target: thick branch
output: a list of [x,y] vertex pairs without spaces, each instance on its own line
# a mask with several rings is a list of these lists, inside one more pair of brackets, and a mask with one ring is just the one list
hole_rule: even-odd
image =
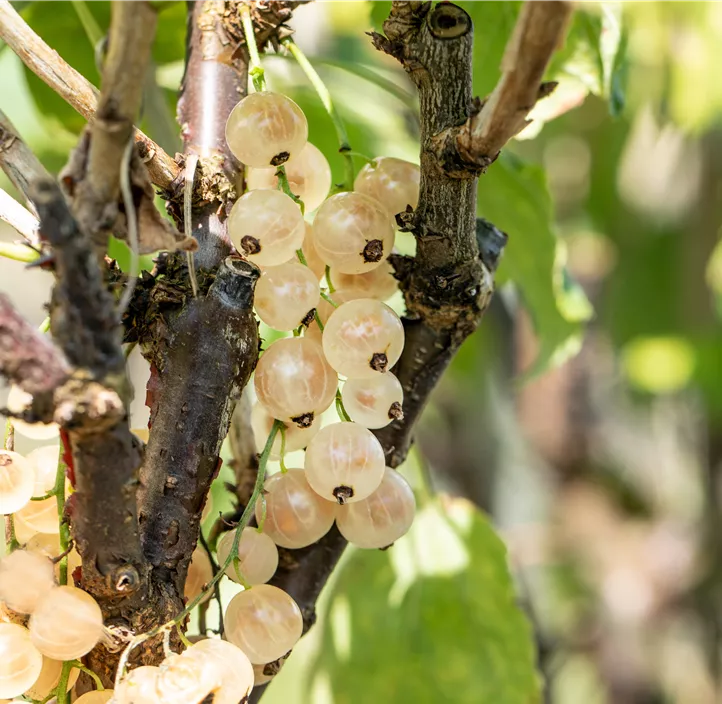
[[4,190],[0,189],[0,220],[6,223],[16,230],[29,243],[37,247],[39,243],[38,229],[39,225],[37,218],[8,194]]
[[[85,78],[69,65],[31,29],[14,9],[8,0],[0,0],[0,36],[25,65],[88,121],[93,117],[98,106],[98,92]],[[180,174],[180,169],[173,159],[141,131],[136,129],[135,140],[139,145],[152,181],[162,188],[168,189],[173,181]]]
[[67,363],[60,351],[54,346],[48,337],[40,333],[15,310],[9,298],[0,292],[0,374],[31,395],[50,395],[68,377],[69,369]]

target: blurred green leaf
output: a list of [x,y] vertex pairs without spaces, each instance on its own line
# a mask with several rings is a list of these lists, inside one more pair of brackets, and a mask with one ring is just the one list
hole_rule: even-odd
[[497,279],[499,284],[509,279],[516,285],[532,318],[539,341],[539,351],[533,366],[526,374],[530,377],[542,372],[551,364],[559,363],[577,351],[582,329],[581,321],[591,317],[591,307],[580,288],[573,283],[568,274],[559,270],[557,253],[558,241],[552,226],[553,213],[543,169],[524,162],[507,150],[479,181],[478,199],[478,212],[510,236],[502,259]]
[[317,665],[329,679],[335,704],[367,704],[371,702],[412,702],[416,704],[435,704],[452,701],[456,704],[532,704],[540,700],[531,627],[517,605],[506,559],[506,549],[484,516],[468,502],[456,500],[432,504],[420,511],[410,532],[388,551],[357,551],[344,563],[330,596],[323,642]]
[[[131,252],[127,245],[123,242],[111,236],[109,240],[107,255],[112,259],[115,259],[120,269],[125,272],[130,271],[130,260]],[[153,269],[153,255],[144,255],[139,257],[139,271],[145,270],[149,271]]]
[[368,3],[370,7],[370,17],[372,25],[375,31],[383,33],[383,22],[388,17],[392,5],[391,1],[381,0],[370,0]]
[[[90,42],[71,2],[31,2],[22,12],[24,18],[33,30],[69,64],[95,85],[99,85],[99,76],[95,61],[94,48]],[[79,133],[86,123],[85,119],[80,115],[50,88],[29,70],[25,68],[25,76],[29,90],[40,112],[47,118],[54,118],[68,130],[73,133]],[[107,32],[110,19],[110,2],[89,2],[86,6],[93,16],[103,32]]]
[[153,48],[153,58],[156,64],[163,65],[176,61],[183,61],[185,57],[185,46],[187,27],[187,13],[186,2],[163,2],[161,10],[158,15],[158,23]]

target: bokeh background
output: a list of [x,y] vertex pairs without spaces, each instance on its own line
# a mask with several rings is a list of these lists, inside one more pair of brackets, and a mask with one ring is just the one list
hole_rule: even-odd
[[[537,111],[538,121],[510,146],[479,182],[479,212],[510,235],[499,277],[499,291],[478,333],[464,345],[422,419],[416,446],[403,469],[416,488],[421,514],[410,534],[387,552],[349,550],[321,600],[318,624],[296,649],[264,700],[271,704],[356,704],[378,702],[521,704],[536,701],[534,661],[546,682],[543,700],[555,704],[712,704],[722,702],[722,249],[722,2],[583,3],[548,74],[560,87]],[[296,10],[297,41],[325,79],[357,152],[418,160],[418,123],[414,88],[394,61],[373,51],[364,31],[379,27],[389,7],[386,2],[319,2]],[[85,123],[0,45],[0,105],[49,168],[59,170]],[[171,154],[179,147],[174,103],[184,63],[185,3],[167,3],[163,9],[145,98],[143,128]],[[70,63],[98,86],[93,41],[108,28],[108,2],[16,2],[30,25]],[[475,92],[483,97],[493,89],[505,43],[520,7],[516,2],[461,2],[475,20]],[[308,114],[311,141],[323,150],[337,175],[342,170],[331,122],[302,74],[289,58],[270,56],[264,61],[271,87],[290,94]],[[42,322],[50,276],[0,258],[0,286],[35,324]],[[144,361],[135,353],[131,361],[136,390],[132,424],[144,426]],[[230,506],[221,476],[214,491],[217,509]],[[128,253],[114,243],[112,253],[122,264]],[[402,236],[398,247],[409,251],[413,245]]]

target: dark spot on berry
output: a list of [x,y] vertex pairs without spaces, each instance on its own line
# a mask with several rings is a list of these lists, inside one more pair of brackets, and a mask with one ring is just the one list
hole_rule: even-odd
[[290,419],[300,428],[306,428],[310,427],[313,422],[314,418],[314,412],[309,412],[296,417]]
[[374,370],[378,372],[385,372],[388,367],[388,359],[385,353],[373,353],[370,363],[370,367]]
[[388,416],[393,420],[398,420],[398,421],[402,420],[404,416],[400,402],[394,402],[389,409]]
[[305,315],[301,322],[303,326],[308,327],[314,321],[316,310],[317,309],[313,308]]
[[261,246],[258,240],[252,236],[246,235],[241,240],[241,247],[243,251],[246,255],[251,255],[259,253],[261,250]]
[[337,501],[339,505],[343,505],[347,503],[348,499],[352,498],[354,496],[354,492],[352,488],[347,486],[341,485],[343,486],[336,487],[332,492]]
[[274,156],[271,160],[271,166],[279,166],[286,163],[290,157],[290,152],[284,151]]
[[383,241],[376,239],[367,242],[363,250],[362,255],[364,262],[373,263],[380,261],[383,256]]

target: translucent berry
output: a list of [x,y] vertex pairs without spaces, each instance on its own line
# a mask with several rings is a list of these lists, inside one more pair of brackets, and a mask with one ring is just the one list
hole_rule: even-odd
[[25,506],[18,511],[17,514],[27,526],[40,533],[59,533],[59,525],[57,504],[56,497],[52,496],[46,499],[28,502]]
[[121,681],[114,694],[116,704],[151,704],[158,701],[158,695],[156,687],[160,673],[160,668],[155,666],[142,666],[130,671]]
[[[25,551],[37,553],[51,559],[59,557],[63,552],[60,542],[60,538],[59,534],[36,533],[25,543]],[[74,547],[67,555],[67,574],[71,575],[74,570],[82,564],[80,556]],[[59,578],[60,566],[59,562],[54,565],[55,578]]]
[[226,636],[229,641],[240,648],[247,656],[252,664],[258,664],[270,662],[282,657],[293,648],[302,635],[303,621],[301,611],[293,599],[281,589],[266,584],[262,584],[235,595],[229,603],[225,616]]
[[319,280],[309,267],[303,265],[296,261],[267,268],[257,282],[254,301],[256,311],[261,320],[273,329],[287,331],[297,328],[304,322],[310,322],[313,318],[313,313],[319,302],[320,296]]
[[385,300],[392,296],[398,289],[398,283],[393,274],[393,268],[387,259],[378,267],[368,272],[360,274],[344,274],[331,269],[330,277],[335,289],[348,291],[355,298],[374,298],[380,300]]
[[33,644],[45,656],[59,660],[70,660],[82,657],[96,645],[102,635],[103,627],[103,620],[100,608],[92,596],[78,588],[67,586],[59,586],[49,591],[38,603],[30,618],[29,627]]
[[290,422],[295,423],[300,427],[308,427],[316,416],[328,408],[334,400],[337,383],[337,375],[327,362],[320,346],[312,340],[299,337],[279,340],[270,345],[260,358],[255,372],[254,385],[258,399],[272,416],[286,423]]
[[[188,570],[184,591],[184,595],[189,602],[196,598],[202,592],[205,585],[212,580],[213,574],[211,563],[207,553],[202,546],[198,546],[193,552]],[[203,597],[201,604],[211,598],[212,594],[209,592]]]
[[[56,688],[59,682],[62,670],[63,662],[58,660],[54,660],[43,656],[42,670],[38,678],[30,688],[24,692],[27,697],[38,700],[43,700],[50,692]],[[67,688],[67,692],[73,687],[79,676],[80,672],[78,669],[74,668],[70,670]]]
[[415,500],[413,492],[407,481],[395,470],[386,468],[382,482],[376,490],[367,499],[345,506],[338,507],[336,517],[339,530],[350,543],[362,548],[385,548],[392,544],[406,533],[412,525],[415,513]]
[[230,113],[226,126],[226,141],[231,152],[243,163],[250,167],[259,168],[275,167],[285,163],[291,158],[300,154],[307,141],[308,135],[308,125],[305,115],[296,103],[286,96],[274,92],[264,91],[251,94],[240,101]]
[[20,625],[8,623],[0,623],[0,697],[7,698],[19,696],[29,689],[38,678],[41,672],[43,664],[42,654],[32,644],[28,630]]
[[[59,434],[59,427],[54,423],[47,424],[41,423],[28,423],[16,418],[13,421],[13,425],[16,432],[32,440],[43,441],[57,438]],[[8,409],[14,413],[20,413],[29,408],[32,403],[32,396],[16,386],[12,386],[8,394],[7,405]]]
[[418,203],[420,175],[419,167],[415,164],[403,160],[390,157],[377,157],[372,164],[368,164],[363,167],[357,176],[354,185],[354,190],[376,199],[385,207],[391,216],[406,210],[408,206],[415,209]]
[[220,676],[217,668],[213,667],[209,662],[176,654],[171,654],[161,663],[155,685],[158,704],[174,704],[178,702],[203,702],[216,688],[220,687]]
[[[356,291],[342,290],[337,290],[329,296],[335,305],[333,305],[323,298],[319,301],[318,312],[321,323],[325,326],[328,319],[337,307],[348,301],[356,299],[360,297]],[[304,333],[304,337],[322,344],[322,334],[315,319],[308,327]]]
[[111,700],[114,695],[114,691],[110,689],[104,690],[97,690],[85,693],[75,700],[75,704],[105,704]]
[[[320,419],[318,419],[309,426],[304,428],[299,427],[294,423],[285,424],[285,452],[291,452],[305,448],[321,427]],[[251,422],[255,441],[258,452],[262,452],[275,419],[258,403],[253,406],[251,413]],[[270,458],[276,460],[280,458],[282,442],[280,431],[276,436],[273,443]]]
[[6,603],[8,607],[20,613],[28,614],[34,611],[38,603],[54,586],[53,564],[48,558],[38,553],[25,550],[16,550],[0,560],[0,600]]
[[294,257],[296,250],[302,247],[305,233],[305,222],[298,206],[291,198],[280,191],[266,190],[257,190],[248,192],[236,201],[231,210],[227,223],[229,236],[236,249],[252,262],[265,267],[280,265]]
[[389,371],[400,357],[404,344],[404,329],[399,317],[389,306],[375,299],[356,299],[343,304],[332,313],[325,326],[322,340],[324,353],[329,364],[340,374],[349,378],[372,378],[376,373]]
[[379,266],[390,255],[394,242],[394,228],[388,213],[379,202],[360,193],[346,192],[329,197],[319,208],[313,223],[314,243],[321,258],[331,267],[342,273],[357,274],[369,271]]
[[0,513],[5,514],[15,513],[29,503],[34,491],[35,475],[32,464],[18,453],[0,449]]
[[34,496],[42,496],[52,490],[54,487],[59,461],[59,448],[57,444],[39,447],[27,454],[26,458],[33,466],[35,473],[35,481]]
[[[330,167],[323,153],[308,141],[300,152],[285,163],[285,170],[291,191],[303,201],[306,212],[310,212],[319,207],[328,194],[332,179]],[[248,190],[259,189],[278,189],[278,183],[276,175],[276,168],[257,169],[250,168],[247,175],[247,186]]]
[[353,378],[346,381],[342,390],[342,398],[345,409],[351,419],[367,428],[374,429],[385,427],[393,420],[403,418],[402,406],[403,402],[403,389],[397,378],[389,372],[384,374],[378,374],[370,378],[364,379]]
[[306,450],[305,469],[307,481],[315,492],[325,499],[341,504],[360,501],[370,495],[379,485],[383,476],[385,465],[384,453],[378,439],[366,428],[354,422],[333,423],[321,429]]
[[[326,534],[334,523],[334,506],[319,496],[310,486],[302,469],[290,469],[285,473],[277,473],[267,478],[264,485],[264,495],[266,506],[266,515],[263,524],[263,532],[271,538],[276,545],[290,549],[298,549],[314,543]],[[260,526],[262,518],[262,501],[258,500],[255,509],[256,518]]]
[[[226,569],[226,575],[235,582],[253,585],[266,583],[273,577],[278,565],[278,551],[274,542],[268,535],[259,532],[253,528],[247,527],[243,531],[239,544],[237,570],[233,563]],[[230,553],[234,539],[235,531],[225,533],[218,543],[217,550],[218,561],[220,565],[224,565]]]
[[227,641],[207,638],[198,642],[184,652],[183,657],[192,658],[205,663],[216,670],[219,676],[220,686],[214,690],[213,704],[237,704],[245,699],[250,693],[254,684],[253,668],[245,653],[235,645]]

